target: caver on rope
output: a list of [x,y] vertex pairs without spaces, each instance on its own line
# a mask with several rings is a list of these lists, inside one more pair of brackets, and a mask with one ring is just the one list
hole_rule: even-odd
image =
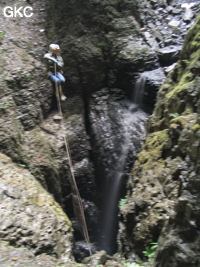
[[50,44],[49,47],[49,52],[44,55],[44,57],[47,61],[48,65],[48,70],[49,70],[48,74],[48,78],[52,83],[55,87],[57,84],[58,88],[59,97],[63,102],[66,98],[67,97],[63,94],[62,87],[62,86],[65,81],[65,77],[63,76],[63,72],[62,67],[63,69],[64,63],[63,59],[60,55],[60,52],[61,50],[58,44]]

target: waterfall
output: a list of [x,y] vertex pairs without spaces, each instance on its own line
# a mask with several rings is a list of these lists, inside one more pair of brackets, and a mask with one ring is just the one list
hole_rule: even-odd
[[127,109],[120,109],[120,124],[121,138],[122,142],[117,144],[119,147],[117,155],[109,168],[109,172],[105,180],[105,191],[103,197],[103,211],[99,219],[101,222],[100,232],[100,236],[98,241],[100,250],[105,250],[107,253],[112,255],[116,250],[116,239],[118,228],[118,205],[119,201],[122,196],[121,194],[122,188],[125,183],[126,176],[125,171],[128,155],[131,151],[135,156],[139,150],[140,142],[141,138],[143,138],[145,134],[144,122],[145,122],[147,117],[145,113],[139,109],[136,105],[130,102],[127,102]]
[[132,167],[137,154],[140,150],[141,146],[141,141],[145,136],[145,123],[148,116],[145,112],[141,110],[137,104],[127,99],[124,91],[114,88],[103,88],[92,95],[90,103],[90,111],[89,115],[91,131],[92,157],[93,155],[98,190],[97,203],[99,210],[99,214],[98,219],[99,225],[97,229],[95,242],[98,250],[104,250],[111,255],[115,253],[117,249],[118,215],[118,208],[119,200],[124,197],[125,191],[126,191],[125,186]]
[[121,148],[121,152],[115,166],[113,166],[113,170],[110,170],[109,176],[107,179],[108,183],[105,194],[104,205],[104,211],[102,215],[101,235],[99,244],[100,248],[105,250],[108,254],[112,254],[115,249],[114,243],[116,238],[118,219],[117,221],[118,207],[118,203],[121,195],[122,185],[124,176],[124,169],[129,147],[130,137],[130,132],[127,128],[130,126],[130,122],[131,116],[127,117],[129,118],[125,118],[125,124],[123,125],[124,131],[123,137],[124,141]]
[[144,106],[143,105],[143,100],[145,88],[146,80],[146,76],[145,76],[141,74],[140,75],[135,84],[133,92],[133,103],[137,104],[140,107]]
[[121,189],[123,176],[123,173],[113,172],[113,177],[110,182],[105,194],[104,204],[104,211],[101,218],[102,222],[101,228],[100,237],[98,241],[100,250],[104,250],[109,254],[113,254],[116,250],[115,246],[115,242],[117,231],[117,222],[118,206],[118,202],[120,198]]

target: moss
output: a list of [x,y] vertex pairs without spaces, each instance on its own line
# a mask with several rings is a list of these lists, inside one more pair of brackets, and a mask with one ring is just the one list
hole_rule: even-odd
[[190,81],[192,77],[193,76],[189,74],[191,73],[187,73],[187,75],[186,73],[182,79],[181,79],[179,84],[172,89],[167,95],[166,93],[166,99],[167,101],[173,97],[175,95],[180,93],[181,92],[185,93],[187,90],[189,88],[194,84],[193,81]]
[[176,120],[172,121],[170,120],[174,118],[179,116],[197,112],[196,104],[199,97],[198,86],[199,82],[197,78],[200,72],[200,24],[200,16],[198,16],[196,23],[191,29],[188,34],[186,38],[179,62],[176,65],[173,71],[169,73],[165,83],[161,88],[158,93],[157,102],[154,112],[150,120],[151,125],[148,127],[152,131],[165,129],[169,127],[171,128],[176,127],[178,123],[183,127],[184,122],[181,120],[185,118],[180,116],[180,121]]
[[143,167],[145,169],[151,168],[151,163],[156,160],[160,159],[162,156],[162,154],[163,148],[165,144],[169,137],[166,129],[162,131],[154,132],[147,137],[142,151],[139,153],[138,157],[138,161],[140,164],[144,164]]
[[151,150],[154,147],[158,147],[162,144],[163,146],[163,143],[166,139],[168,137],[167,132],[168,131],[164,130],[162,131],[157,132],[150,134],[152,135],[149,135],[146,141],[145,148],[146,146],[147,150]]
[[[200,25],[196,24],[190,31],[183,49],[180,60],[172,71],[168,76],[165,83],[159,91],[157,99],[155,111],[148,121],[147,130],[147,137],[142,150],[138,155],[138,159],[134,166],[131,179],[128,186],[130,194],[128,202],[130,206],[124,220],[127,219],[126,225],[131,231],[133,245],[151,235],[155,238],[155,232],[159,234],[158,229],[162,229],[164,222],[173,210],[178,196],[185,193],[187,188],[182,189],[180,181],[182,177],[195,177],[195,167],[198,171],[199,142],[200,124],[197,113],[200,109],[199,103],[199,87],[200,81],[198,77],[200,72]],[[197,22],[200,23],[200,15]]]
[[188,115],[192,113],[193,112],[191,108],[188,107],[187,110],[186,108],[182,115]]
[[195,124],[192,128],[192,130],[196,132],[196,131],[200,130],[200,124]]
[[184,46],[181,53],[181,58],[186,58],[190,57],[191,53],[200,49],[200,14],[196,19],[196,23],[191,27],[186,36]]
[[[161,91],[163,90],[169,92],[166,94],[166,98],[167,102],[171,97],[172,99],[173,95],[178,94],[181,92],[186,92],[189,87],[193,86],[193,81],[195,77],[194,69],[198,68],[198,64],[200,57],[200,24],[199,26],[200,20],[200,16],[198,16],[196,23],[190,30],[187,35],[183,49],[181,53],[181,59],[174,70],[170,75],[169,83],[163,85]],[[175,83],[171,82],[175,80]]]
[[178,126],[176,125],[180,126],[181,129],[187,128],[191,128],[194,123],[195,123],[197,118],[196,119],[196,114],[192,113],[187,114],[183,115],[182,115],[175,118],[170,121],[170,128],[173,129],[171,128],[175,128]]
[[102,48],[106,47],[106,43],[102,41],[101,41],[97,43],[97,47]]

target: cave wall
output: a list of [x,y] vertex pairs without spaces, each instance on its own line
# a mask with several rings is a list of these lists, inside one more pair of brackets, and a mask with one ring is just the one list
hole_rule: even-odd
[[139,73],[155,70],[161,67],[167,67],[177,61],[185,34],[192,24],[199,7],[197,2],[190,8],[186,8],[182,7],[183,1],[179,0],[175,1],[164,1],[166,0],[152,1],[108,0],[100,1],[96,0],[88,1],[61,1],[58,6],[56,0],[46,1],[47,11],[46,27],[47,31],[48,42],[58,42],[61,46],[62,50],[62,54],[66,63],[65,70],[67,80],[65,91],[68,96],[79,94],[86,102],[90,94],[103,87],[111,87],[123,89],[129,98],[132,96],[133,87]]
[[1,198],[0,221],[1,225],[0,232],[0,243],[5,244],[1,241],[7,241],[12,247],[25,247],[29,250],[31,250],[33,254],[38,255],[44,253],[57,257],[67,257],[72,260],[72,230],[71,223],[62,209],[52,196],[48,193],[28,170],[12,162],[12,159],[0,153],[0,176],[1,180],[0,187],[0,200]]
[[[17,173],[21,172],[31,179],[36,178],[46,191],[53,195],[63,208],[68,207],[71,212],[69,176],[62,137],[63,132],[58,123],[54,118],[55,107],[52,103],[54,96],[52,85],[46,80],[46,68],[43,62],[43,55],[48,48],[48,42],[58,42],[61,46],[65,64],[65,73],[67,77],[67,82],[63,92],[68,96],[67,103],[62,105],[65,116],[65,133],[69,139],[76,174],[84,199],[86,210],[89,216],[97,211],[94,202],[96,191],[94,180],[94,171],[91,159],[91,146],[88,136],[88,120],[89,95],[104,86],[111,87],[117,86],[128,94],[132,95],[133,85],[138,76],[138,72],[149,71],[159,68],[162,64],[167,65],[165,61],[167,53],[160,49],[172,45],[176,47],[169,52],[173,59],[170,64],[176,59],[179,43],[192,23],[192,19],[181,20],[181,32],[177,34],[177,27],[173,26],[164,31],[163,27],[167,26],[170,19],[182,17],[183,9],[179,6],[181,1],[147,1],[143,2],[123,0],[103,1],[62,1],[58,4],[55,0],[45,1],[26,1],[34,7],[35,15],[29,20],[17,18],[11,19],[1,17],[0,55],[1,97],[0,102],[0,147],[1,153],[6,154],[18,165],[5,163],[1,157],[2,171],[7,173],[13,167]],[[191,121],[188,114],[182,111],[186,107],[179,105],[182,117],[173,118],[176,114],[174,110],[179,100],[175,102],[170,102],[173,121],[172,130],[178,135],[186,116],[189,124],[192,128],[191,134],[198,134],[198,124],[192,115]],[[169,153],[171,143],[163,145],[162,143],[169,135],[165,128],[160,127],[160,134],[154,133],[150,137],[148,147],[158,143],[158,149],[153,150],[153,154],[158,160],[164,146],[165,156]],[[172,199],[178,186],[179,166],[183,163],[182,155],[188,150],[183,146],[174,162],[168,160],[168,171],[173,178],[175,187],[172,193]],[[24,232],[20,232],[16,243],[31,247],[33,242],[27,238],[23,243]],[[3,185],[1,196],[14,202],[18,195],[6,191]],[[66,238],[71,237],[71,228],[67,218],[62,216],[66,223]],[[147,161],[148,155],[140,155],[141,162],[147,162],[147,170],[152,163]],[[61,255],[55,251],[57,244],[53,238],[54,245],[50,250],[51,254]],[[124,242],[124,251],[127,251],[131,242],[127,244],[128,237]],[[190,60],[183,58],[182,63],[186,69]],[[169,209],[174,206],[174,201],[167,201]],[[0,7],[2,8],[9,3],[2,0]],[[138,213],[143,206],[139,200]],[[91,222],[91,228],[95,226],[97,222]],[[192,75],[187,76],[183,79],[192,79]],[[190,103],[189,95],[185,102]],[[184,144],[184,135],[180,143]],[[163,21],[159,26],[157,20]],[[191,94],[197,94],[194,89]],[[127,230],[132,228],[127,224]],[[175,68],[178,73],[182,70]],[[70,241],[67,245],[71,249]],[[51,198],[53,205],[57,206]],[[198,72],[198,67],[193,69]],[[38,253],[43,252],[39,248]],[[164,121],[163,126],[168,122]],[[198,10],[195,5],[194,10]],[[167,36],[172,36],[170,40]],[[24,205],[19,209],[24,209]]]
[[194,26],[191,28],[186,36],[183,48],[180,55],[180,58],[173,71],[169,73],[164,84],[158,92],[156,105],[154,111],[147,124],[147,137],[134,165],[131,177],[128,183],[129,192],[127,198],[127,203],[121,210],[121,215],[122,221],[120,239],[122,252],[129,257],[134,257],[134,253],[142,257],[141,251],[150,244],[149,243],[158,241],[158,251],[156,255],[154,266],[198,266],[200,258],[199,255],[199,237],[198,233],[199,221],[199,206],[200,146],[200,128],[199,124],[200,112],[200,67],[199,63],[200,47],[199,43],[200,17],[198,17]]
[[152,69],[158,66],[158,57],[153,49],[147,45],[140,30],[142,24],[140,16],[141,7],[139,1],[132,2],[128,1],[72,1],[62,2],[56,7],[56,1],[52,0],[47,2],[47,11],[49,15],[47,18],[47,34],[49,42],[59,42],[61,46],[64,59],[66,63],[66,75],[68,78],[68,83],[66,83],[66,94],[71,95],[78,93],[87,99],[91,93],[103,87],[118,87],[128,90],[126,86],[132,84],[133,76],[133,72],[146,69]]
[[[92,127],[89,114],[90,95],[104,87],[122,89],[128,97],[132,96],[134,85],[140,73],[147,73],[149,92],[146,92],[146,102],[154,105],[149,96],[153,94],[155,96],[161,82],[154,81],[152,87],[151,80],[154,71],[163,77],[163,71],[166,75],[176,65],[172,65],[178,60],[184,37],[200,7],[197,2],[190,11],[191,17],[186,17],[188,9],[181,6],[182,1],[132,1],[75,1],[62,2],[57,6],[56,1],[52,0],[47,2],[47,10],[49,15],[47,19],[47,36],[49,42],[58,42],[61,46],[64,59],[66,63],[65,72],[68,79],[64,92],[70,97],[80,95],[83,101],[85,109],[85,118],[89,135]],[[180,182],[179,178],[185,168],[185,156],[188,152],[182,148],[183,140],[178,149],[175,144],[179,142],[179,134],[184,128],[182,121],[187,121],[191,128],[196,124],[195,110],[190,110],[189,103],[194,100],[184,98],[184,94],[177,97],[169,93],[168,98],[163,100],[158,96],[155,114],[150,120],[159,119],[160,127],[156,131],[150,130],[144,145],[144,149],[139,155],[133,171],[133,177],[128,184],[131,194],[124,209],[121,213],[123,223],[121,227],[122,235],[119,235],[122,253],[134,258],[135,252],[142,257],[142,251],[151,242],[157,240],[160,235],[164,223],[169,217],[171,212],[174,208],[179,192]],[[167,83],[174,87],[174,82],[178,83],[178,75],[182,68],[187,67],[190,60],[184,59],[175,68],[173,77],[169,74]],[[165,126],[166,120],[158,118],[159,111],[162,117],[166,116],[175,129],[168,130],[169,122]],[[180,87],[191,77],[183,75]],[[185,129],[180,140],[185,138]],[[163,108],[166,102],[169,109]],[[176,134],[176,127],[181,127]],[[151,129],[155,126],[151,122]],[[192,130],[191,134],[196,133]]]
[[[85,204],[88,213],[92,213],[90,201],[94,199],[95,189],[93,170],[89,157],[90,146],[88,140],[83,119],[83,107],[79,97],[74,100],[70,113],[66,110],[65,115],[68,119],[61,128],[60,120],[56,120],[57,110],[55,106],[55,95],[52,85],[47,79],[47,70],[43,60],[43,56],[46,50],[47,42],[44,23],[45,19],[45,3],[40,1],[21,2],[17,1],[1,1],[0,6],[1,12],[6,5],[31,5],[35,14],[30,18],[7,18],[1,15],[0,60],[0,152],[4,155],[0,158],[1,172],[1,208],[2,214],[0,242],[4,248],[3,241],[8,241],[13,246],[20,246],[32,251],[31,257],[44,253],[57,257],[62,257],[72,258],[72,230],[71,223],[62,209],[68,209],[69,213],[72,209],[71,196],[71,189],[69,178],[68,160],[66,156],[63,135],[66,134],[72,148],[71,152],[74,160],[74,168],[77,178],[84,187],[83,192],[88,194],[88,198]],[[33,202],[26,204],[26,200],[29,196],[34,198]],[[8,163],[4,163],[4,156],[9,158]],[[17,182],[17,175],[21,176]],[[97,210],[92,205],[94,212]],[[22,213],[18,216],[13,214]],[[65,104],[63,110],[67,109]],[[28,191],[30,183],[30,192]]]

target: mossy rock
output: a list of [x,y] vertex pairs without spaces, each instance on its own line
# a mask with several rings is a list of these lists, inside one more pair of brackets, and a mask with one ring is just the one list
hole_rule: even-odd
[[152,165],[151,165],[153,161],[157,161],[157,160],[161,159],[164,146],[166,146],[167,142],[169,141],[169,137],[167,131],[166,130],[160,131],[151,134],[146,138],[145,143],[142,150],[138,155],[138,161],[142,166],[143,170],[151,168]]
[[48,253],[49,255],[58,256],[56,257],[66,256],[71,257],[71,248],[72,230],[70,221],[59,205],[49,193],[45,190],[41,186],[30,173],[29,171],[21,167],[21,165],[14,164],[10,158],[0,153],[0,177],[1,182],[0,186],[1,210],[0,222],[1,226],[0,233],[0,239],[5,240],[9,240],[13,246],[22,247],[26,247],[31,250],[36,254]]

